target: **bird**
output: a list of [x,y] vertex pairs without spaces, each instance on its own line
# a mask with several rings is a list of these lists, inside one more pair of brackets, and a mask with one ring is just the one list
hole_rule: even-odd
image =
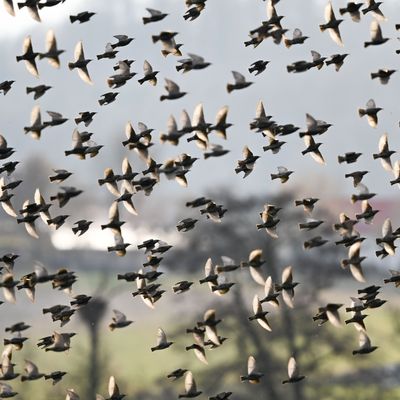
[[91,79],[87,68],[87,64],[93,60],[87,59],[85,59],[85,58],[82,41],[80,41],[76,44],[74,54],[74,62],[69,62],[68,65],[69,69],[72,70],[76,68],[78,70],[78,74],[82,80],[86,83],[90,84],[94,84],[93,83]]
[[149,17],[144,17],[142,18],[143,24],[145,24],[157,22],[163,20],[166,16],[167,18],[168,14],[155,9],[150,8],[146,8],[146,9],[150,15]]
[[299,374],[298,370],[297,363],[294,357],[293,356],[289,358],[288,365],[288,379],[283,381],[282,380],[282,384],[289,383],[295,383],[300,381],[306,378],[305,376]]
[[186,232],[194,228],[196,223],[199,221],[197,219],[187,218],[178,222],[177,229],[180,233],[180,231]]
[[125,314],[115,309],[113,310],[114,316],[113,318],[112,316],[112,321],[109,325],[109,329],[112,331],[118,328],[122,328],[130,325],[133,321],[127,319]]
[[306,146],[307,146],[305,150],[302,151],[303,156],[304,155],[308,153],[309,153],[316,162],[320,164],[325,165],[325,161],[319,149],[322,143],[316,143],[311,135],[304,135],[303,138]]
[[118,47],[124,47],[130,44],[130,43],[135,39],[127,36],[128,35],[122,34],[120,35],[116,35],[112,36],[116,39],[117,39],[117,43],[110,44],[112,45],[110,46],[114,49]]
[[162,328],[158,328],[157,335],[157,342],[156,346],[150,348],[152,352],[159,350],[162,350],[170,347],[173,343],[174,342],[168,342],[166,335]]
[[292,267],[288,266],[283,269],[282,274],[282,280],[281,284],[275,284],[275,291],[280,292],[285,303],[289,308],[294,308],[294,289],[299,283],[293,281]]
[[73,23],[77,21],[81,24],[89,21],[96,13],[92,12],[84,11],[85,12],[81,12],[76,15],[70,15],[69,18],[71,23]]
[[18,62],[24,60],[27,71],[37,78],[39,78],[39,73],[37,68],[35,59],[40,54],[38,53],[33,51],[31,36],[27,36],[24,40],[23,45],[23,54],[20,56],[16,56],[17,63]]
[[381,137],[379,141],[379,153],[374,153],[373,155],[373,159],[377,159],[379,158],[383,167],[386,171],[391,172],[393,171],[393,167],[390,158],[394,153],[397,153],[393,150],[389,150],[388,139],[388,137],[386,133],[381,136]]
[[340,46],[343,46],[343,44],[340,33],[339,28],[339,26],[343,20],[339,19],[336,19],[335,15],[333,10],[331,1],[329,1],[325,8],[325,19],[326,23],[324,24],[319,25],[320,29],[322,32],[326,30],[328,30],[329,33],[331,38],[334,42]]
[[248,87],[254,83],[252,82],[246,81],[245,77],[240,73],[236,71],[232,71],[235,83],[233,84],[228,83],[226,87],[227,88],[227,92],[230,93],[235,90],[239,90]]
[[299,28],[295,28],[293,31],[293,34],[292,39],[286,38],[285,36],[284,41],[284,43],[287,48],[289,48],[293,45],[299,44],[303,44],[309,37],[307,36],[303,36],[302,32]]
[[360,9],[363,5],[363,3],[358,3],[351,1],[349,1],[346,6],[346,7],[339,8],[339,13],[344,16],[348,12],[351,18],[354,22],[359,22],[361,18]]
[[27,8],[29,13],[32,18],[33,19],[38,22],[41,22],[41,20],[38,9],[38,1],[34,0],[27,0],[24,2],[18,2],[17,4],[19,9],[26,7]]
[[266,314],[268,314],[268,311],[264,311],[261,304],[260,300],[257,294],[256,294],[253,299],[253,311],[254,315],[253,315],[248,318],[250,321],[253,320],[257,320],[258,323],[266,330],[270,332],[272,329],[267,319],[266,318]]
[[375,79],[378,78],[381,84],[384,85],[388,84],[389,81],[392,74],[396,72],[397,71],[393,69],[389,69],[385,68],[386,69],[380,69],[376,72],[370,73],[371,79]]
[[248,381],[248,382],[253,384],[260,383],[261,378],[265,375],[264,374],[260,372],[256,371],[257,366],[256,365],[256,360],[254,356],[250,356],[248,357],[247,366],[247,375],[240,376],[240,378],[241,382]]
[[212,64],[210,62],[206,62],[204,58],[198,55],[192,53],[188,53],[189,58],[183,59],[178,60],[179,65],[176,66],[176,69],[178,72],[181,71],[184,73],[188,72],[192,70],[201,70],[206,68]]
[[33,380],[37,380],[45,376],[44,375],[44,374],[39,372],[38,367],[32,362],[28,360],[25,360],[24,370],[26,374],[21,376],[21,381],[23,382],[29,380],[29,381]]
[[243,157],[243,160],[239,160],[237,163],[237,168],[236,166],[235,171],[238,175],[238,173],[242,172],[244,173],[243,178],[246,178],[253,170],[256,160],[260,158],[259,156],[255,156],[248,147],[249,146],[245,146],[242,153]]
[[348,253],[348,258],[341,261],[342,268],[350,267],[350,271],[353,277],[359,282],[365,282],[365,279],[361,264],[361,262],[367,257],[363,256],[360,256],[361,242],[356,242],[350,246]]
[[55,68],[60,68],[60,61],[59,56],[66,51],[58,49],[57,44],[56,38],[53,30],[49,30],[47,33],[46,38],[46,52],[44,53],[38,53],[38,56],[40,60],[46,57],[48,61],[51,66]]
[[325,63],[327,66],[332,64],[335,65],[335,71],[338,72],[341,68],[343,65],[345,58],[349,55],[345,53],[346,54],[334,54],[327,60],[325,60]]
[[114,48],[111,43],[107,43],[105,47],[105,51],[102,53],[97,55],[97,60],[104,59],[114,59],[118,53],[118,50],[115,50],[115,46]]
[[381,45],[385,43],[390,39],[388,38],[384,38],[382,34],[381,28],[378,21],[374,19],[371,23],[370,26],[370,41],[366,41],[364,42],[364,46],[365,48],[372,45]]
[[185,393],[181,394],[178,395],[179,398],[193,398],[198,396],[203,392],[198,390],[197,389],[196,383],[193,377],[193,375],[191,371],[187,371],[185,375]]
[[353,350],[351,354],[356,355],[368,354],[374,351],[379,347],[375,346],[372,346],[371,343],[369,336],[364,331],[360,331],[359,334],[359,347],[357,350]]
[[15,82],[14,80],[7,80],[0,83],[0,91],[2,91],[4,96],[10,91],[12,86]]
[[386,19],[379,7],[383,3],[380,1],[376,2],[375,0],[367,0],[366,2],[367,4],[365,8],[361,10],[364,15],[368,13],[369,12],[371,12],[375,18],[381,21],[385,21]]
[[153,69],[150,63],[146,60],[145,60],[143,65],[144,77],[138,80],[138,81],[141,85],[145,82],[148,81],[152,86],[156,86],[157,82],[157,80],[156,75],[160,72],[158,71],[153,71]]
[[367,116],[367,119],[369,124],[372,128],[376,128],[378,123],[378,117],[377,115],[379,111],[383,110],[382,108],[378,107],[377,108],[375,102],[372,98],[366,103],[366,107],[365,109],[361,108],[358,109],[358,113],[360,117]]
[[166,95],[161,95],[160,97],[160,101],[167,100],[171,100],[178,99],[186,95],[188,93],[184,92],[181,92],[179,86],[173,81],[169,79],[165,78],[165,90],[169,93]]

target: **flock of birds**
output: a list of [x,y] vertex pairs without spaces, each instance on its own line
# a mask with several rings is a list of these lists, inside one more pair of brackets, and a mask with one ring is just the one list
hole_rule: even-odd
[[[127,157],[123,159],[121,174],[108,167],[97,184],[106,188],[115,197],[109,209],[109,221],[100,227],[113,233],[114,243],[106,249],[120,256],[125,255],[130,244],[124,241],[122,226],[126,223],[120,217],[121,204],[132,215],[139,214],[133,202],[134,195],[142,191],[149,197],[162,175],[184,187],[188,184],[186,176],[198,159],[185,153],[159,164],[151,155],[154,130],[139,121],[137,131],[129,121],[125,128],[126,140],[121,143],[127,150],[136,152],[147,165],[147,169],[136,173]],[[209,257],[205,265],[205,276],[198,284],[207,284],[211,292],[219,296],[226,295],[236,282],[229,281],[227,273],[242,268],[247,268],[254,282],[263,288],[263,298],[256,294],[253,299],[253,313],[248,319],[257,323],[266,331],[272,331],[266,306],[280,307],[282,302],[289,308],[294,308],[295,287],[300,283],[294,281],[292,266],[283,269],[281,282],[277,283],[263,273],[262,267],[266,262],[259,248],[250,252],[248,259],[237,263],[224,255],[216,266]],[[4,211],[18,223],[23,223],[30,237],[38,238],[37,222],[40,217],[46,227],[59,229],[70,215],[51,215],[50,208],[55,204],[62,208],[83,191],[71,186],[61,186],[57,194],[46,200],[37,187],[32,200],[27,200],[18,208],[13,201],[14,191],[23,182],[12,178],[19,162],[8,160],[16,151],[0,135],[0,160],[7,160],[0,166],[0,201]],[[23,289],[33,302],[37,286],[51,281],[52,288],[68,292],[73,297],[68,305],[56,305],[43,309],[43,314],[49,314],[53,322],[60,321],[61,327],[68,323],[76,311],[90,302],[92,296],[72,294],[72,286],[77,280],[76,273],[65,268],[50,274],[44,266],[37,264],[33,272],[18,279],[14,278],[14,265],[19,255],[10,252],[1,257],[1,281],[5,302],[16,302],[16,289]],[[352,203],[361,202],[361,212],[352,219],[343,212],[333,227],[340,237],[336,244],[348,247],[348,257],[340,263],[359,282],[366,282],[362,266],[361,246],[364,239],[355,227],[359,222],[371,223],[378,212],[368,201],[375,196],[362,181],[368,171],[356,170],[345,174],[345,178],[351,178],[358,193],[351,196]],[[226,140],[232,123],[228,122],[228,106],[222,107],[217,114],[214,123],[206,122],[202,104],[195,108],[192,119],[183,109],[180,129],[172,114],[167,123],[167,132],[160,135],[160,142],[178,146],[181,140],[193,141],[203,151],[204,159],[222,156],[230,151],[210,142],[210,135],[215,134]],[[262,149],[277,154],[286,142],[281,138],[298,133],[306,145],[302,155],[308,154],[319,164],[325,163],[317,138],[327,132],[331,125],[307,113],[305,131],[292,124],[275,122],[266,112],[260,100],[250,129],[262,135],[269,142]],[[32,361],[25,360],[24,374],[15,372],[12,358],[14,351],[20,350],[27,338],[21,333],[31,327],[25,323],[20,321],[5,329],[12,337],[5,339],[0,362],[0,398],[10,398],[18,395],[7,382],[19,378],[24,382],[45,378],[55,384],[62,381],[65,371],[42,373]],[[153,308],[166,292],[157,281],[162,274],[158,269],[165,253],[173,247],[160,239],[148,239],[136,247],[145,251],[147,261],[139,271],[118,274],[117,279],[136,283],[137,289],[132,295],[139,296],[148,307]],[[336,11],[328,0],[325,10],[325,21],[319,26],[322,32],[327,31],[336,45],[343,46],[339,25],[345,20],[336,18],[338,14],[355,22],[371,17],[371,36],[364,47],[382,45],[389,39],[383,36],[380,23],[386,19],[381,9],[382,2],[368,1],[364,2],[348,2],[347,6]],[[301,45],[309,38],[297,27],[290,36],[282,24],[283,15],[279,15],[279,0],[267,0],[267,19],[248,33],[250,37],[243,45],[257,47],[266,39],[287,47]],[[359,336],[359,348],[353,351],[354,355],[372,353],[375,349],[367,334],[364,310],[381,307],[386,301],[378,297],[380,286],[371,285],[357,291],[346,311],[353,314],[344,323],[354,325]],[[217,326],[222,320],[217,318],[215,309],[208,309],[203,319],[187,330],[193,337],[194,343],[185,348],[192,351],[200,362],[208,365],[206,349],[220,347],[226,339],[218,334]],[[16,56],[16,62],[24,61],[28,73],[39,78],[38,60],[47,59],[52,67],[60,68],[60,56],[66,51],[59,49],[54,31],[49,30],[44,52],[35,51],[30,35],[25,38],[21,55]],[[82,111],[75,119],[76,127],[72,133],[73,147],[65,152],[65,156],[73,155],[82,160],[97,157],[103,146],[93,141],[93,133],[78,130],[79,125],[89,126],[98,112]],[[134,60],[120,58],[107,80],[108,90],[98,101],[100,107],[117,101],[118,92],[114,90],[122,87],[138,74],[130,70]],[[312,50],[312,59],[296,61],[287,66],[288,73],[299,73],[333,64],[338,72],[349,54],[335,54],[327,58]],[[39,141],[43,130],[68,122],[60,112],[47,111],[49,119],[43,121],[39,105],[32,109],[30,125],[23,130]],[[27,9],[34,20],[41,22],[40,11],[43,7],[57,7],[66,0],[28,0],[16,4],[11,0],[3,0],[5,10],[15,17],[17,9]],[[380,160],[383,168],[393,175],[390,185],[400,184],[400,161],[392,163],[391,156],[396,152],[389,149],[388,136],[384,133],[379,142],[378,151],[372,158]],[[376,239],[378,257],[395,256],[396,241],[400,236],[400,228],[393,229],[390,219],[386,219],[382,228],[382,236]],[[209,221],[220,223],[228,210],[211,199],[200,197],[186,203],[186,207],[198,209]],[[262,222],[255,227],[274,239],[278,237],[280,206],[266,203],[260,214]],[[70,348],[74,333],[55,332],[51,335],[40,339],[37,345],[46,351],[65,352]],[[182,43],[176,43],[178,32],[163,31],[151,37],[155,45],[161,44],[163,56],[182,56]],[[84,45],[82,41],[76,44],[73,60],[68,63],[69,70],[76,70],[83,82],[91,84],[90,61],[84,54]],[[319,308],[313,319],[320,325],[329,322],[336,327],[341,325],[339,310],[344,304],[329,303]],[[303,206],[307,220],[299,225],[300,230],[312,231],[325,222],[311,217],[318,198],[307,197],[295,201],[295,206]],[[191,371],[181,368],[168,374],[168,378],[176,380],[184,376],[184,391],[178,398],[192,398],[200,395]],[[135,39],[123,34],[114,36],[115,42],[106,44],[104,52],[97,55],[97,60],[116,59],[121,48],[129,45]],[[184,73],[209,67],[210,63],[197,54],[187,54],[187,58],[179,58],[175,69]],[[246,145],[234,171],[246,178],[253,170],[258,158]],[[185,0],[187,10],[183,16],[185,20],[194,21],[206,11],[207,0]],[[257,369],[255,357],[249,355],[246,375],[239,376],[242,382],[258,383],[265,375]],[[359,108],[359,117],[366,117],[370,126],[377,128],[379,108],[371,98],[364,108]],[[143,73],[138,80],[139,84],[157,85],[159,72],[148,61],[144,61]],[[173,80],[165,78],[165,93],[159,101],[180,99],[186,94]],[[232,71],[234,82],[226,85],[228,93],[246,88],[254,84],[237,71]],[[132,322],[120,310],[115,310],[109,326],[111,331],[129,326]],[[293,356],[288,360],[288,378],[281,383],[295,383],[303,380]],[[165,12],[147,8],[148,16],[143,16],[143,24],[155,23],[169,17]],[[151,351],[165,350],[172,345],[163,329],[159,328],[155,347]],[[198,219],[187,217],[178,222],[175,229],[183,233],[195,229]],[[89,230],[93,221],[83,219],[74,222],[73,234],[81,236]],[[65,169],[55,169],[49,181],[59,185],[73,174]],[[385,86],[395,70],[383,68],[371,74],[371,79],[378,79]],[[42,84],[25,89],[36,100],[45,95],[51,86]],[[115,400],[124,398],[112,375],[109,381],[109,399]],[[88,23],[96,13],[85,11],[69,17],[71,22]],[[270,178],[286,183],[293,172],[282,166]],[[325,245],[328,241],[318,235],[304,242],[304,250]],[[265,71],[269,61],[259,60],[249,65],[249,72],[258,75]],[[355,164],[361,153],[350,152],[338,156],[338,163]],[[183,280],[173,286],[173,293],[181,294],[190,290],[194,282]],[[400,271],[392,270],[385,282],[400,286]],[[5,96],[12,88],[14,80],[0,82],[0,90]],[[80,398],[75,389],[67,389],[66,400],[76,400]],[[208,398],[216,400],[228,399],[232,392],[221,392]],[[98,394],[97,400],[105,398]]]

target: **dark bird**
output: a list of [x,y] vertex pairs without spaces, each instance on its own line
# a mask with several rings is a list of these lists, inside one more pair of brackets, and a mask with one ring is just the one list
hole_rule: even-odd
[[364,176],[370,172],[368,171],[354,171],[354,172],[346,174],[345,173],[345,178],[349,178],[349,177],[353,178],[353,186],[356,187],[360,184]]
[[256,161],[259,157],[260,156],[255,156],[247,146],[245,146],[242,153],[243,156],[243,160],[239,160],[237,163],[237,167],[235,169],[236,174],[241,173],[239,172],[244,172],[244,174],[243,178],[247,177],[253,170]]
[[180,378],[189,370],[185,369],[182,369],[180,368],[173,371],[167,375],[167,378],[175,378],[172,380],[176,380]]
[[351,1],[349,1],[346,7],[340,8],[339,7],[339,12],[342,16],[348,12],[351,18],[354,22],[359,22],[361,17],[360,12],[360,8],[362,7],[363,3],[358,3]]
[[322,143],[316,143],[311,135],[305,135],[303,138],[306,146],[307,146],[305,150],[301,151],[303,155],[307,154],[307,153],[311,155],[314,160],[320,164],[321,164],[325,165],[325,161],[319,149]]
[[41,19],[39,13],[38,6],[39,0],[25,0],[27,1],[17,3],[19,9],[26,7],[27,8],[29,13],[32,18],[33,19],[38,22],[41,22]]
[[302,32],[299,28],[295,28],[293,32],[293,36],[292,39],[286,38],[284,38],[284,43],[287,48],[289,48],[293,45],[299,44],[303,44],[305,41],[305,40],[309,38],[308,36],[303,36]]
[[391,269],[389,271],[391,275],[389,278],[383,280],[385,284],[390,283],[394,283],[396,288],[400,286],[400,271],[399,271]]
[[178,222],[177,229],[179,231],[187,232],[195,227],[196,222],[198,222],[198,220],[197,219],[187,218]]
[[69,18],[71,23],[73,23],[77,21],[81,24],[85,22],[87,22],[97,13],[85,11],[83,12],[81,12],[76,15],[70,15]]
[[294,289],[299,283],[293,281],[292,267],[287,265],[282,272],[282,284],[275,284],[275,291],[282,293],[282,297],[286,305],[290,308],[294,308],[294,302],[293,304],[294,296]]
[[5,95],[10,91],[12,86],[15,81],[11,80],[7,80],[0,83],[0,93],[2,90],[3,94],[4,95]]
[[211,63],[204,61],[206,60],[202,57],[192,53],[188,53],[189,58],[185,59],[181,59],[177,61],[180,65],[176,66],[176,69],[178,72],[182,70],[184,73],[193,70],[200,70],[206,68],[211,65]]
[[165,78],[165,90],[169,93],[166,95],[161,95],[160,97],[160,101],[166,100],[167,99],[169,100],[178,99],[186,95],[188,93],[184,92],[181,92],[179,87],[176,83],[169,79]]
[[211,157],[219,157],[224,155],[228,153],[230,150],[225,149],[220,145],[214,144],[210,144],[209,146],[209,150],[211,151],[205,152],[203,153],[204,157],[204,159],[207,159]]
[[105,47],[105,51],[102,53],[97,55],[97,58],[98,60],[103,59],[114,59],[116,56],[118,52],[118,50],[115,50],[111,43],[107,43]]
[[118,96],[119,92],[108,92],[101,95],[102,98],[98,100],[99,105],[107,105],[115,101],[117,96]]
[[256,72],[255,75],[256,76],[265,71],[266,67],[269,63],[269,61],[260,60],[256,60],[258,61],[253,62],[248,69],[249,73]]
[[365,15],[369,12],[371,12],[376,19],[381,21],[385,21],[386,19],[379,7],[384,2],[380,1],[376,2],[375,0],[366,0],[367,5],[366,8],[362,9],[362,13]]
[[157,343],[155,347],[151,347],[151,351],[153,352],[157,350],[161,350],[165,349],[169,347],[174,343],[172,342],[168,342],[166,335],[162,328],[158,328],[157,335]]
[[143,24],[149,24],[147,23],[157,22],[163,20],[168,14],[161,12],[161,11],[149,8],[146,8],[150,15],[150,17],[144,17],[142,18]]
[[260,302],[258,295],[255,295],[253,299],[252,308],[253,306],[253,312],[254,314],[248,318],[250,321],[255,320],[266,330],[268,331],[272,331],[272,329],[267,319],[266,318],[266,314],[268,314],[268,311],[264,311]]
[[139,83],[142,84],[147,81],[153,86],[156,86],[157,82],[157,80],[156,75],[157,75],[159,71],[153,71],[153,69],[150,63],[146,60],[145,60],[143,65],[144,77],[138,80]]
[[130,44],[134,39],[135,38],[131,38],[124,34],[120,34],[122,35],[116,35],[112,36],[116,39],[117,39],[117,43],[115,43],[111,44],[112,48],[114,49],[118,47],[124,47]]
[[233,84],[227,84],[227,89],[228,93],[230,93],[234,90],[244,89],[254,83],[252,82],[248,82],[243,75],[236,71],[232,71],[235,83]]
[[134,321],[127,320],[126,315],[121,312],[117,310],[113,309],[114,317],[112,317],[112,321],[109,325],[109,329],[112,331],[115,329],[125,327],[129,325]]
[[381,84],[386,85],[389,81],[390,78],[392,74],[396,72],[396,70],[392,69],[379,69],[377,72],[373,73],[370,74],[372,80],[378,78]]
[[41,85],[37,85],[39,86],[31,87],[26,87],[26,92],[27,94],[34,93],[34,99],[36,100],[43,96],[48,90],[52,88],[51,86]]
[[364,219],[364,222],[368,224],[372,223],[374,217],[379,211],[372,208],[373,207],[369,204],[368,200],[363,200],[362,203],[361,208],[362,206],[362,212],[358,214],[356,214],[356,218],[357,220],[362,219]]
[[327,66],[333,64],[335,65],[335,69],[337,73],[338,72],[342,66],[346,57],[349,55],[347,54],[335,54],[331,56],[330,59],[326,60],[325,63]]
[[[91,123],[93,121],[93,117],[98,113],[96,112],[91,112],[85,111],[79,113],[79,117],[75,118],[75,120],[74,120],[77,125],[82,122],[84,123],[85,127],[88,127]],[[82,141],[87,141],[88,139],[84,140]]]
[[373,159],[380,159],[383,167],[386,171],[391,172],[393,171],[392,162],[391,164],[390,156],[397,152],[389,149],[387,134],[383,134],[380,139],[379,142],[379,153],[373,154]]

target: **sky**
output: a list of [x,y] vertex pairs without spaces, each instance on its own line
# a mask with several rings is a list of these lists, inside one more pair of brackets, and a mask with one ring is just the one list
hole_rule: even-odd
[[[145,199],[149,209],[155,209],[160,195],[170,200],[194,197],[219,187],[229,187],[235,194],[265,193],[266,198],[277,191],[296,189],[303,197],[316,196],[328,200],[349,196],[354,190],[351,181],[344,179],[344,173],[358,169],[371,171],[365,180],[368,187],[385,198],[395,199],[399,189],[389,185],[390,176],[371,155],[377,151],[379,138],[384,132],[388,132],[390,148],[400,149],[398,93],[399,72],[395,73],[386,87],[368,76],[380,68],[397,68],[400,56],[394,53],[400,46],[394,24],[400,20],[400,11],[395,1],[385,1],[382,10],[390,19],[382,24],[383,35],[391,38],[386,44],[365,49],[362,42],[369,40],[369,25],[373,18],[367,14],[358,25],[346,17],[340,27],[344,45],[343,49],[334,43],[327,32],[320,32],[318,25],[324,22],[324,9],[327,1],[282,1],[277,4],[278,13],[285,16],[282,22],[286,29],[300,28],[310,38],[302,45],[288,49],[266,41],[255,49],[243,45],[250,31],[266,19],[265,3],[261,1],[208,0],[206,9],[196,21],[188,22],[182,18],[185,8],[183,1],[134,1],[120,0],[111,7],[109,2],[67,0],[63,5],[41,11],[43,23],[34,22],[23,8],[14,19],[0,8],[0,44],[2,48],[1,80],[14,79],[16,83],[8,94],[0,98],[0,131],[17,151],[16,159],[46,154],[52,168],[66,168],[76,173],[71,183],[102,194],[105,190],[97,186],[97,180],[108,166],[119,172],[122,158],[128,156],[135,170],[142,170],[146,165],[134,154],[129,154],[122,146],[125,123],[130,120],[135,127],[140,120],[155,129],[152,155],[160,162],[185,152],[202,159],[202,153],[194,144],[183,141],[178,147],[159,144],[159,134],[165,131],[169,115],[174,115],[178,121],[183,108],[191,115],[197,104],[203,103],[206,121],[213,122],[219,107],[229,105],[228,121],[234,124],[229,130],[227,143],[213,135],[211,142],[222,144],[231,152],[222,158],[198,161],[187,176],[189,184],[187,189],[164,179],[155,192],[155,198]],[[300,155],[305,146],[297,134],[290,136],[279,154],[263,153],[262,146],[268,144],[261,135],[249,130],[259,100],[264,102],[266,111],[279,123],[292,123],[304,129],[306,112],[333,125],[326,134],[318,138],[327,165],[318,165],[311,157]],[[61,70],[52,69],[45,61],[37,62],[41,79],[36,79],[27,72],[23,63],[15,63],[15,56],[20,54],[24,37],[31,34],[34,50],[43,51],[46,32],[54,28],[59,47],[67,51],[61,57]],[[78,111],[98,111],[90,129],[96,142],[105,145],[98,157],[83,161],[62,156],[71,146],[71,136],[75,125],[73,121]],[[126,34],[136,39],[128,46],[121,49],[116,60],[92,61],[88,67],[95,85],[89,86],[82,82],[75,71],[68,71],[67,62],[72,61],[75,44],[82,39],[86,57],[93,59],[103,51],[107,42],[113,42],[113,34]],[[152,44],[150,36],[163,30],[178,31],[177,42],[181,43],[184,56],[188,52],[201,55],[212,64],[208,69],[182,74],[176,71],[177,58],[172,56],[165,58],[160,54],[160,46]],[[139,74],[121,89],[116,102],[101,108],[96,101],[108,90],[106,82],[117,59],[132,58],[136,60],[132,69]],[[29,124],[31,108],[39,103],[44,119],[46,110],[57,111],[70,119],[67,124],[44,131],[40,142],[23,133],[23,127]],[[310,50],[316,50],[324,56],[340,53],[349,53],[340,72],[335,72],[332,66],[299,74],[288,74],[285,66],[295,61],[311,59]],[[257,161],[253,174],[244,180],[233,171],[245,145],[262,158]],[[158,99],[163,92],[163,78],[173,79],[189,94],[179,100],[161,103]],[[356,112],[372,97],[381,108],[378,128],[373,129]],[[142,65],[145,58],[160,72],[158,86],[138,85],[135,79],[142,76]],[[231,70],[239,71],[255,84],[246,89],[227,94],[226,84],[233,81]],[[141,21],[147,7],[158,8],[170,14],[164,21],[144,26]],[[25,92],[25,87],[40,83],[48,84],[54,87],[36,103]],[[281,164],[295,171],[290,180],[290,185],[283,186],[269,177]],[[91,21],[82,25],[70,24],[68,15],[86,10],[97,12]],[[337,164],[337,156],[348,151],[359,151],[364,153],[357,163],[346,166]],[[250,64],[259,59],[271,61],[265,72],[255,78],[246,71]],[[346,1],[332,1],[335,12],[344,5]]]

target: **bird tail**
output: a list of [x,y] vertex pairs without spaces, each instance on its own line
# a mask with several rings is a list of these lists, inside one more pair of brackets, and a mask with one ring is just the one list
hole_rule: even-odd
[[104,58],[106,57],[102,54],[98,55],[97,56],[97,60],[99,60]]
[[284,41],[285,46],[286,48],[290,48],[292,44],[292,41],[289,39],[285,38]]
[[153,35],[152,38],[153,43],[157,43],[160,39],[160,36],[156,35]]
[[351,197],[351,200],[352,204],[356,203],[358,199],[358,196],[353,194]]
[[16,61],[18,62],[23,60],[23,56],[16,56]]
[[26,94],[28,94],[34,91],[34,89],[30,87],[26,87]]
[[230,93],[234,90],[234,85],[230,84],[227,84],[227,92]]
[[23,8],[25,5],[25,3],[17,3],[19,9]]
[[184,65],[178,65],[177,64],[176,69],[178,72],[183,69],[184,69]]
[[338,163],[340,163],[340,164],[344,162],[345,162],[346,158],[344,156],[340,156],[339,154],[338,159]]
[[300,200],[295,200],[295,206],[299,206],[303,204],[304,203]]
[[373,154],[373,159],[381,158],[380,157],[380,155],[378,154]]
[[142,20],[144,25],[145,24],[150,23],[151,22],[151,18],[147,17],[143,17]]
[[322,25],[324,24],[320,25],[319,24],[320,31],[323,32],[326,30],[326,25]]
[[240,376],[240,381],[243,382],[248,380],[248,378],[244,376]]
[[287,68],[287,72],[289,72],[289,73],[294,71],[295,69],[293,66],[289,65],[285,68]]
[[364,42],[364,48],[368,47],[371,43],[369,42]]
[[272,180],[277,179],[280,177],[276,174],[270,174]]
[[27,380],[28,378],[25,376],[21,376],[21,382],[23,382]]
[[371,74],[371,79],[374,79],[379,77],[379,74],[377,73],[371,73],[370,76]]
[[180,231],[184,228],[180,226],[177,226],[177,230]]
[[167,57],[170,53],[170,52],[166,50],[162,50],[161,52],[164,57]]
[[75,16],[72,16],[71,14],[70,18],[70,22],[73,23],[79,19]]
[[339,8],[339,11],[340,15],[344,15],[347,11],[347,8]]
[[101,99],[99,100],[98,101],[99,105],[101,106],[101,105],[105,104],[106,100],[105,102],[105,99]]
[[71,62],[69,62],[68,65],[69,70],[73,70],[75,68],[75,64]]
[[264,227],[264,225],[262,224],[257,224],[256,226],[258,230],[265,228]]
[[163,95],[160,96],[160,101],[166,100],[167,98],[167,96]]
[[77,227],[73,227],[72,230],[74,234],[77,234],[79,232],[79,228]]
[[366,110],[364,109],[359,108],[358,111],[360,117],[364,116],[366,114]]
[[43,311],[43,314],[49,313],[50,311],[51,310],[47,308],[43,308],[42,313]]

